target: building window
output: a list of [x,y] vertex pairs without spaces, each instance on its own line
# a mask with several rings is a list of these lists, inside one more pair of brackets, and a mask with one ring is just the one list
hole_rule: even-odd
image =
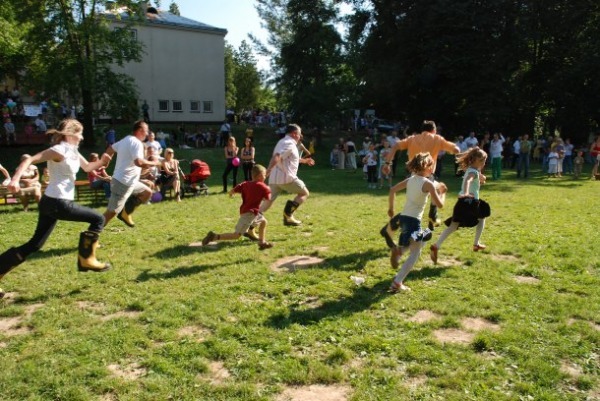
[[213,113],[213,102],[211,101],[203,101],[203,112],[206,113]]
[[190,101],[190,112],[194,113],[198,113],[201,111],[200,106],[200,101]]
[[178,100],[173,100],[172,102],[173,112],[183,112],[182,102]]
[[169,112],[169,101],[167,100],[160,100],[158,101],[159,107],[158,111],[161,112]]

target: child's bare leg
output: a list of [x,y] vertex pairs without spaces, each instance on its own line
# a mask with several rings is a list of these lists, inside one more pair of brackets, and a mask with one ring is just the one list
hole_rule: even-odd
[[481,219],[479,219],[476,227],[476,231],[474,243],[474,246],[476,246],[480,245],[480,242],[479,242],[485,226],[485,218]]
[[412,269],[418,260],[420,256],[422,247],[422,243],[411,240],[409,247],[410,252],[408,257],[403,264],[401,269],[394,278],[394,285],[402,290],[410,290],[409,287],[404,286],[403,282],[408,274]]
[[234,240],[239,239],[241,235],[238,233],[237,233],[233,232],[235,233],[230,233],[216,234],[217,236],[215,240],[217,241],[230,240]]
[[399,261],[403,253],[405,253],[408,249],[408,247],[396,246],[398,247],[392,247],[391,250],[390,259],[391,267],[395,270],[397,270],[399,266]]
[[266,228],[267,224],[266,220],[262,220],[258,227],[259,244],[262,243],[267,242],[265,241],[266,235]]

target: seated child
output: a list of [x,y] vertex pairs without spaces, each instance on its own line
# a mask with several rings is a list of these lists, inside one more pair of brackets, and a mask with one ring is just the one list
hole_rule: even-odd
[[270,200],[271,196],[270,188],[264,183],[266,176],[266,170],[264,166],[257,164],[252,169],[252,181],[245,181],[237,185],[228,192],[231,197],[236,193],[242,194],[242,204],[240,207],[240,216],[234,232],[220,234],[210,231],[202,241],[202,245],[205,246],[211,242],[225,240],[235,240],[247,232],[250,227],[258,226],[259,230],[258,237],[258,246],[260,250],[271,248],[273,245],[265,240],[267,221],[259,211],[260,205],[263,199]]

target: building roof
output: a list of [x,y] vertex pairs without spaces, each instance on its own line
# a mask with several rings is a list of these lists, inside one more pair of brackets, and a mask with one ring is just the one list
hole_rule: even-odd
[[[167,11],[157,9],[149,6],[146,15],[146,23],[156,25],[169,26],[175,28],[182,28],[215,33],[224,35],[228,34],[226,29],[216,27],[184,17],[173,14]],[[129,16],[128,10],[122,8],[104,12],[104,15],[109,18],[117,18],[117,14],[121,20],[127,20]]]

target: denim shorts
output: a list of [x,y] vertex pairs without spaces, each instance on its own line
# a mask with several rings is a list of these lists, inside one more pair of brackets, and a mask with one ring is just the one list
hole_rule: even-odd
[[404,247],[409,246],[410,242],[411,236],[414,232],[419,232],[421,229],[421,223],[419,219],[410,216],[400,215],[400,226],[399,245]]

